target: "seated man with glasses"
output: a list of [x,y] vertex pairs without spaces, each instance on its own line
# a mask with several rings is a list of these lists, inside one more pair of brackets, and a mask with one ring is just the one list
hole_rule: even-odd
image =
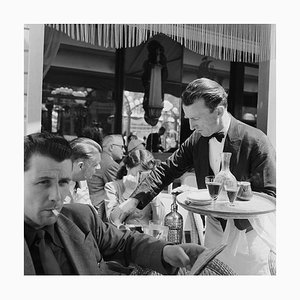
[[121,135],[109,135],[104,137],[102,145],[103,147],[103,151],[101,155],[100,169],[96,170],[96,172],[91,178],[87,180],[90,196],[92,203],[97,210],[99,214],[103,221],[106,221],[105,207],[104,202],[105,194],[104,187],[107,182],[115,181],[120,166],[118,162],[121,161],[124,155],[124,146],[123,139]]

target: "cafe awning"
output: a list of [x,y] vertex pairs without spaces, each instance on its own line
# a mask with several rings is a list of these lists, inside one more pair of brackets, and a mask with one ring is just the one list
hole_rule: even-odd
[[274,59],[275,53],[270,50],[271,41],[274,37],[271,24],[48,24],[46,25],[66,34],[73,39],[94,45],[109,48],[125,48],[137,46],[159,33],[164,34],[188,49],[200,54],[213,57],[217,59],[238,62],[248,62],[252,63]]

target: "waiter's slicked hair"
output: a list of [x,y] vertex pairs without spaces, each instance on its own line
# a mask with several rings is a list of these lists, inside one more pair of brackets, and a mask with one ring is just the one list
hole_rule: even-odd
[[227,108],[227,99],[228,95],[224,89],[220,84],[215,81],[202,77],[204,78],[197,79],[188,84],[185,90],[182,94],[181,98],[182,98],[183,105],[188,106],[192,104],[196,101],[200,99],[200,98],[204,100],[206,105],[212,112],[217,106],[222,105]]

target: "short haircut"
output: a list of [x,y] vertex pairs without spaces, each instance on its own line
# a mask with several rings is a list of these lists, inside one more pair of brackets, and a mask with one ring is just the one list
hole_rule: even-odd
[[98,143],[91,139],[83,137],[80,137],[75,139],[70,142],[70,145],[72,149],[72,154],[71,158],[73,162],[77,160],[78,159],[90,159],[95,153],[99,153],[103,152],[101,147]]
[[68,141],[64,138],[60,136],[45,132],[41,133],[36,133],[25,136],[24,141],[24,171],[28,171],[30,167],[29,163],[31,158],[35,154],[39,154],[53,159],[57,161],[57,162],[61,162],[67,159],[71,159],[72,150]]
[[184,105],[188,106],[192,104],[201,98],[205,100],[205,105],[213,112],[218,105],[222,105],[227,108],[227,94],[222,86],[216,82],[207,78],[201,78],[195,80],[188,84],[186,88],[181,97]]
[[127,173],[126,167],[130,168],[130,169],[139,165],[140,165],[146,170],[150,170],[154,169],[157,164],[158,166],[158,161],[154,159],[152,153],[147,150],[143,149],[138,149],[140,150],[134,150],[129,153],[123,160],[123,164],[119,170],[117,174],[117,179],[120,179],[124,177]]
[[122,135],[117,134],[115,135],[108,135],[104,137],[103,142],[103,148],[106,148],[110,146],[110,145],[115,143],[118,138],[121,140],[122,140],[122,144],[123,143],[123,139]]

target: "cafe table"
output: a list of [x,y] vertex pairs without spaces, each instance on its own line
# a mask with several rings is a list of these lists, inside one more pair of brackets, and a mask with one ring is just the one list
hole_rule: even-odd
[[[214,247],[220,244],[227,244],[226,249],[222,252],[218,258],[230,266],[238,274],[248,275],[263,274],[270,274],[268,259],[270,252],[276,253],[276,241],[275,237],[276,219],[276,199],[264,193],[253,192],[253,197],[248,201],[242,201],[236,200],[234,206],[230,206],[228,200],[221,200],[211,201],[207,189],[201,189],[199,190],[185,191],[177,196],[177,201],[180,206],[187,211],[207,216],[207,222],[204,245],[208,247]],[[253,228],[250,232],[242,231],[237,229],[234,224],[234,219],[248,219]],[[216,231],[213,226],[214,222],[219,224],[215,218],[222,218],[227,220],[225,231]]]

